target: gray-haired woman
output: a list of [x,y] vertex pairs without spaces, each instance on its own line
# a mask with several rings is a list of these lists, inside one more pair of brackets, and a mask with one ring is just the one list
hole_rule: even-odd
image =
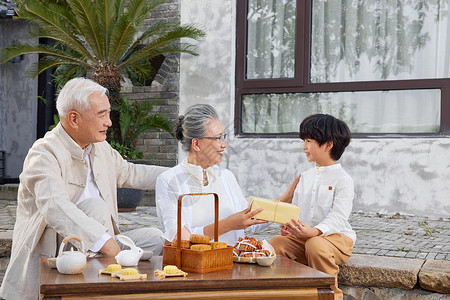
[[[251,218],[261,210],[250,212],[248,208],[248,202],[244,197],[235,177],[230,171],[216,165],[222,161],[223,152],[227,146],[226,139],[226,134],[214,108],[207,104],[198,104],[188,108],[184,116],[180,116],[175,129],[175,136],[181,143],[184,150],[188,152],[188,158],[176,166],[163,173],[157,178],[156,187],[156,200],[157,212],[161,227],[164,233],[163,237],[169,242],[176,238],[177,224],[177,200],[180,194],[195,193],[204,193],[213,192],[219,194],[219,241],[225,242],[229,245],[234,245],[237,239],[245,236],[244,230],[254,232],[269,226],[266,221],[257,220]],[[190,201],[183,199],[182,212],[182,224],[183,232],[182,239],[188,239],[188,234],[201,234],[214,238],[214,201],[207,196],[201,197],[191,197]]]

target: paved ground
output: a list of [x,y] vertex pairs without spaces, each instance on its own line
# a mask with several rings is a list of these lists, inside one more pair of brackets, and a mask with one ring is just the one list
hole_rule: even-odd
[[[350,218],[350,222],[357,234],[357,241],[353,253],[386,256],[414,258],[419,258],[429,260],[450,260],[450,218],[431,218],[407,215],[384,215],[354,212]],[[155,207],[142,206],[133,212],[119,212],[120,231],[125,231],[146,226],[155,226],[159,228]],[[14,226],[15,219],[16,201],[0,201],[0,230],[11,230]],[[254,235],[259,239],[269,239],[280,232],[278,224],[273,224],[264,231]]]

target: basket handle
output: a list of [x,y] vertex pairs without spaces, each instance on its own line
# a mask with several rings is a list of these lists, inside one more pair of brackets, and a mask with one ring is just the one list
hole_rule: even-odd
[[182,201],[183,197],[188,196],[197,196],[210,195],[214,195],[215,218],[214,227],[214,241],[218,242],[218,225],[219,219],[218,221],[219,213],[219,198],[217,193],[191,193],[187,194],[183,194],[178,197],[178,201],[177,222],[177,251],[176,249],[177,255],[177,268],[181,269],[181,223],[182,211],[181,213],[182,205]]

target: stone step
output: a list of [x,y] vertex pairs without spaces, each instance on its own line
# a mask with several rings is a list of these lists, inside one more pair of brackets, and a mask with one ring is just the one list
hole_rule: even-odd
[[399,288],[405,290],[412,290],[418,282],[420,287],[426,290],[441,293],[450,293],[450,261],[440,260],[427,261],[420,259],[415,259],[391,257],[378,256],[357,254],[353,254],[347,263],[341,266],[338,278],[339,285],[350,286],[393,288]]
[[421,269],[419,273],[419,283],[422,288],[429,290],[435,291],[441,293],[450,294],[450,261],[429,260],[425,262]]
[[8,257],[11,255],[12,239],[13,234],[13,230],[7,230],[3,231],[0,231],[0,257]]
[[0,199],[3,200],[17,200],[18,184],[3,184],[5,185],[0,185]]

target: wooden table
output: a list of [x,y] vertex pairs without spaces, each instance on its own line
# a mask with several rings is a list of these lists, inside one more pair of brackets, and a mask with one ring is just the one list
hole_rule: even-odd
[[75,275],[62,275],[55,269],[50,269],[47,264],[46,258],[41,258],[40,265],[40,289],[41,297],[45,299],[167,299],[185,299],[189,298],[208,299],[220,297],[226,299],[285,299],[289,298],[304,299],[333,299],[333,292],[329,286],[334,284],[334,277],[328,275],[286,258],[279,256],[271,267],[263,267],[256,264],[250,264],[234,263],[233,269],[202,274],[194,273],[189,273],[187,277],[170,277],[162,279],[154,276],[154,269],[162,270],[162,256],[157,256],[148,261],[141,261],[137,268],[140,273],[147,273],[147,279],[142,281],[121,281],[117,278],[112,278],[108,275],[98,275],[98,270],[106,268],[109,264],[116,263],[113,258],[99,258],[89,259],[86,267],[83,273]]

